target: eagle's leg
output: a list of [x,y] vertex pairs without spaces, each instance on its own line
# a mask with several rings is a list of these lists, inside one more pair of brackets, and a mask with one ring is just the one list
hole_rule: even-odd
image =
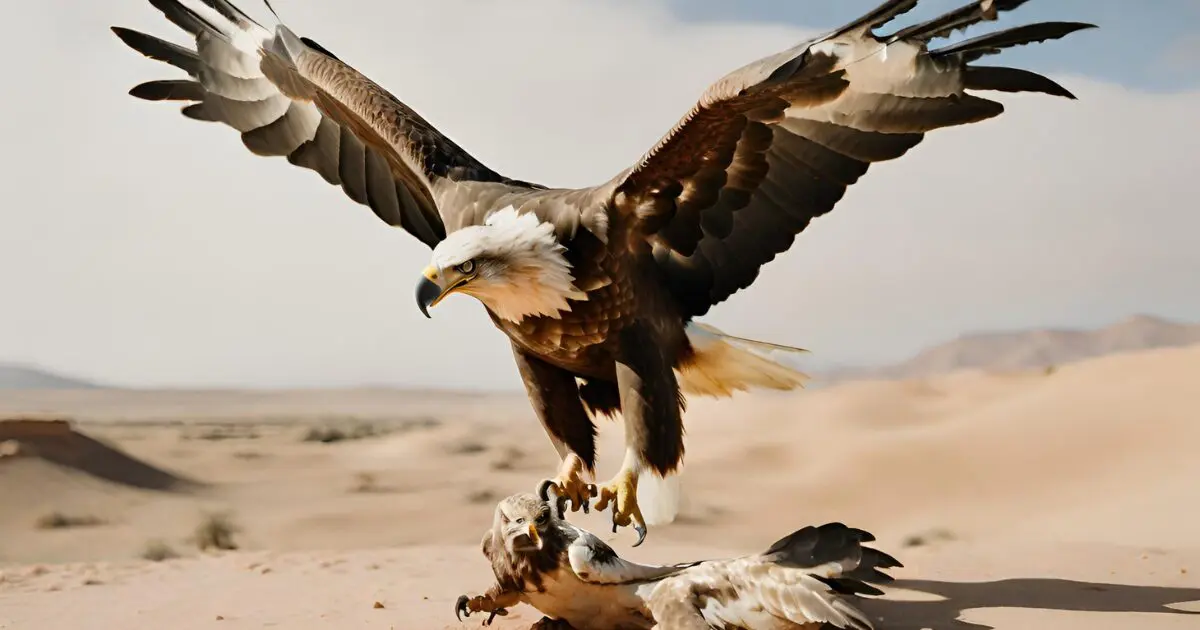
[[637,500],[637,490],[640,466],[635,463],[630,463],[631,458],[636,461],[636,454],[631,451],[627,453],[626,462],[612,479],[597,486],[599,497],[595,506],[598,511],[604,511],[611,502],[613,510],[613,532],[616,533],[618,527],[628,526],[632,524],[638,535],[638,539],[633,546],[638,546],[644,541],[647,531]]
[[638,534],[637,547],[644,541],[647,530],[638,501],[638,478],[644,471],[664,476],[675,471],[683,456],[682,400],[673,368],[673,346],[660,340],[650,329],[635,324],[620,333],[620,356],[615,368],[625,435],[626,455],[619,471],[608,481],[599,485],[599,499],[594,507],[602,511],[612,502],[614,527],[632,525]]
[[592,471],[595,464],[595,428],[582,403],[576,377],[573,373],[554,366],[513,344],[514,357],[532,406],[562,460],[555,478],[541,481],[537,493],[545,500],[550,500],[550,490],[561,500],[570,500],[572,510],[586,509],[596,489],[585,481],[584,475]]
[[504,589],[496,583],[485,594],[472,597],[461,595],[457,600],[455,606],[456,617],[461,621],[463,617],[469,617],[472,613],[489,612],[489,617],[484,621],[484,625],[490,625],[496,616],[505,616],[509,613],[506,609],[520,602],[520,592]]

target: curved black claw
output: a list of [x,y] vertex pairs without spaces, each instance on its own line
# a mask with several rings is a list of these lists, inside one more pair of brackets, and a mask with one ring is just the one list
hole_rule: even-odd
[[598,496],[599,490],[595,484],[587,484],[588,496],[584,498],[582,505],[580,506],[585,514],[590,514],[590,501]]
[[502,608],[499,608],[494,610],[490,613],[488,618],[483,623],[484,626],[490,626],[496,616],[505,616],[508,614],[506,609]]
[[635,522],[633,526],[635,530],[638,535],[638,540],[631,546],[637,547],[643,543],[647,535],[648,531],[647,527],[643,524]]
[[539,487],[538,493],[544,501],[556,508],[557,519],[565,519],[567,498],[559,495],[557,489],[557,485],[553,482],[548,480],[543,482]]
[[539,484],[537,492],[538,496],[544,501],[550,501],[549,492],[551,488],[555,485],[554,480],[546,479]]
[[465,595],[460,595],[456,602],[455,609],[456,618],[461,622],[464,617],[470,617],[470,612],[467,606],[470,598]]

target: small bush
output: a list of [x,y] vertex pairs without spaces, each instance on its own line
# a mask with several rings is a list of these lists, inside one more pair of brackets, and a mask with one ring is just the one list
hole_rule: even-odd
[[355,482],[351,489],[351,492],[358,493],[365,493],[376,492],[380,490],[377,478],[375,474],[368,472],[360,472],[355,474]]
[[37,519],[36,526],[39,529],[63,529],[83,527],[92,527],[105,524],[104,520],[94,516],[88,515],[71,515],[58,512],[53,512]]
[[954,533],[946,529],[940,528],[936,528],[923,532],[910,535],[903,540],[902,545],[905,547],[919,547],[939,542],[952,541],[956,539]]
[[449,454],[462,455],[469,455],[482,453],[488,450],[488,445],[480,441],[467,439],[460,442],[455,443],[448,448]]
[[502,450],[496,459],[492,461],[490,465],[493,470],[502,471],[514,470],[517,466],[525,457],[525,453],[520,449],[514,446],[509,446]]
[[236,550],[238,547],[232,536],[241,529],[232,521],[231,516],[227,513],[205,513],[203,520],[197,527],[192,538],[193,543],[203,552],[209,549],[226,550]]
[[307,442],[333,443],[348,440],[357,440],[378,437],[389,433],[369,423],[359,423],[347,428],[328,426],[309,428],[301,440]]
[[155,539],[147,542],[140,555],[141,558],[147,560],[155,562],[159,562],[180,557],[178,553],[168,544],[164,541]]

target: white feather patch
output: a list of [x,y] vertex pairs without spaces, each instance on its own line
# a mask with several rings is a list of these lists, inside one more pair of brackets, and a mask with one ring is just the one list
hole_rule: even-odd
[[638,501],[642,514],[647,526],[658,526],[672,523],[678,514],[682,500],[681,468],[664,478],[649,470],[642,471],[639,475],[638,482]]

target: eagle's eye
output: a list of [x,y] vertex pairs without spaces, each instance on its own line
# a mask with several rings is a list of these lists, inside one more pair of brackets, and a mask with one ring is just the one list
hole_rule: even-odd
[[455,267],[458,272],[464,275],[474,272],[475,264],[473,260],[468,260],[460,264]]
[[549,511],[543,511],[538,514],[535,521],[537,525],[544,525],[547,521],[549,517]]

